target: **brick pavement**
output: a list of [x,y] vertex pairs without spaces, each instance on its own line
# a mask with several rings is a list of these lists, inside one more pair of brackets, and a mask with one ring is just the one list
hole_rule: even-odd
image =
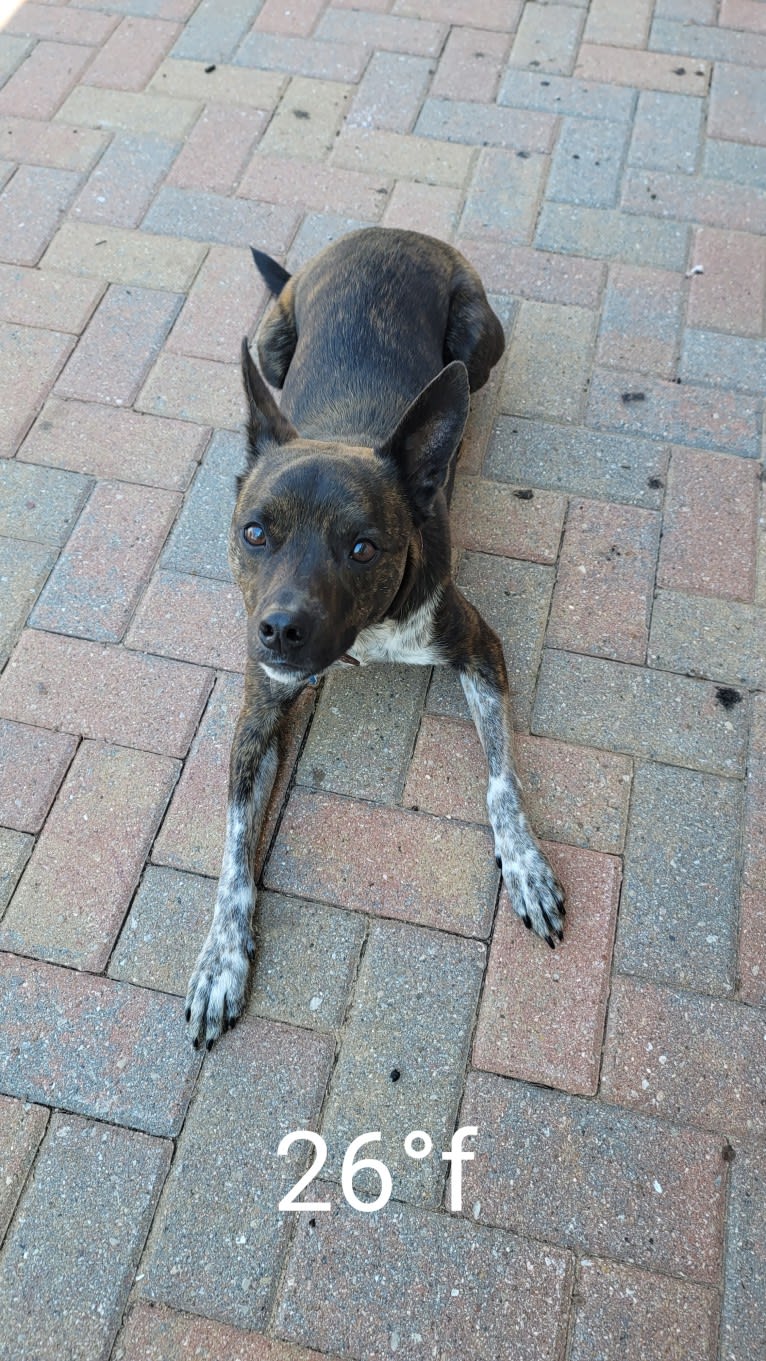
[[[0,1356],[17,1361],[170,1361],[467,1358],[488,1361],[751,1361],[766,1356],[766,549],[763,491],[766,290],[766,2],[758,0],[28,0],[0,30],[0,789]],[[519,761],[534,822],[569,893],[568,937],[554,955],[524,932],[499,884],[486,825],[482,753],[453,678],[414,671],[332,676],[296,710],[259,852],[258,956],[246,1020],[202,1059],[185,1040],[181,996],[211,909],[222,842],[228,745],[241,696],[244,612],[227,570],[226,531],[243,442],[238,347],[266,305],[246,248],[253,242],[296,266],[339,232],[368,223],[409,226],[453,239],[479,267],[508,330],[508,356],[474,403],[454,499],[458,579],[503,634],[514,688]],[[391,1203],[368,1215],[342,1202],[343,1148],[371,1128],[395,1180]],[[277,1159],[281,1137],[304,1126],[324,1133],[329,1158],[306,1195],[334,1208],[292,1217],[276,1205],[308,1161],[304,1144]],[[458,1125],[476,1125],[458,1216],[440,1156]],[[435,1151],[416,1163],[402,1149],[410,1129],[429,1132]]]

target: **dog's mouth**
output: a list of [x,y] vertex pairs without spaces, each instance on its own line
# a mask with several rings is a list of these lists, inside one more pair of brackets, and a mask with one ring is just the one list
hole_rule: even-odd
[[271,655],[269,660],[261,659],[259,663],[263,671],[273,680],[286,685],[316,685],[321,677],[333,665],[342,664],[356,667],[360,665],[358,659],[345,652],[333,662],[321,668],[309,669],[302,667],[297,667],[287,659]]

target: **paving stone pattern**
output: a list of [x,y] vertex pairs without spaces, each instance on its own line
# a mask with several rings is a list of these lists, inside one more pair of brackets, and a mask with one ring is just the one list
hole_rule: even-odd
[[[0,1359],[97,1361],[384,1361],[753,1361],[766,1355],[766,429],[766,2],[742,0],[28,0],[4,18],[0,41]],[[569,895],[566,938],[554,954],[523,928],[499,879],[487,823],[484,757],[454,675],[392,666],[334,673],[295,707],[255,863],[260,888],[252,988],[243,1022],[208,1054],[195,1053],[184,1034],[183,994],[214,905],[224,829],[228,751],[243,692],[245,611],[228,569],[228,524],[245,442],[238,354],[268,305],[248,249],[261,246],[294,270],[339,234],[369,224],[413,228],[452,240],[480,271],[507,333],[507,354],[473,404],[452,504],[457,581],[503,637],[512,687],[518,763],[532,820]],[[356,1156],[384,1159],[394,1180],[390,1203],[372,1212],[345,1203],[341,1168],[349,1143],[379,1132]],[[301,1128],[322,1134],[329,1154],[302,1196],[333,1208],[292,1214],[277,1204],[314,1158],[306,1141],[277,1156],[280,1139]],[[466,1124],[461,1210],[450,1208],[458,1178],[441,1155]],[[422,1162],[407,1156],[404,1139],[419,1128],[434,1142]],[[381,1185],[369,1168],[352,1187],[368,1203]]]

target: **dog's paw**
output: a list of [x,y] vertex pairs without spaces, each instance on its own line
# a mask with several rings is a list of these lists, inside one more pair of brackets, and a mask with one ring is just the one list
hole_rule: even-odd
[[251,938],[235,945],[224,943],[211,931],[201,952],[189,983],[186,1000],[186,1018],[195,1049],[203,1042],[210,1048],[215,1040],[234,1025],[244,1009],[250,964],[254,954],[254,946]]
[[520,847],[516,846],[507,854],[499,851],[496,858],[502,873],[513,908],[526,926],[544,939],[551,948],[555,948],[555,939],[563,940],[563,926],[565,914],[564,892],[547,860],[532,840]]

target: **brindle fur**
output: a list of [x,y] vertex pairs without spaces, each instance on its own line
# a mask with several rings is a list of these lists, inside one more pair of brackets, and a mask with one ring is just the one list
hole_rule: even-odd
[[[213,923],[191,979],[187,997],[187,1018],[195,1044],[212,1041],[235,1022],[243,1009],[253,945],[251,930],[255,896],[253,855],[277,767],[277,741],[284,715],[306,684],[337,662],[388,660],[450,665],[458,672],[489,763],[488,807],[497,855],[516,912],[551,945],[563,936],[563,893],[527,825],[513,762],[510,696],[501,642],[451,580],[447,494],[472,391],[482,386],[505,347],[501,328],[475,271],[453,247],[416,233],[374,228],[352,234],[326,249],[294,277],[259,251],[253,254],[266,283],[280,294],[259,329],[258,350],[262,374],[283,393],[278,407],[243,341],[243,376],[249,411],[247,468],[240,479],[230,535],[230,560],[248,612],[248,641],[245,699],[232,746],[226,844]],[[376,545],[376,559],[358,563],[349,554],[360,538]],[[249,545],[243,531],[256,521],[266,532],[263,546]]]

